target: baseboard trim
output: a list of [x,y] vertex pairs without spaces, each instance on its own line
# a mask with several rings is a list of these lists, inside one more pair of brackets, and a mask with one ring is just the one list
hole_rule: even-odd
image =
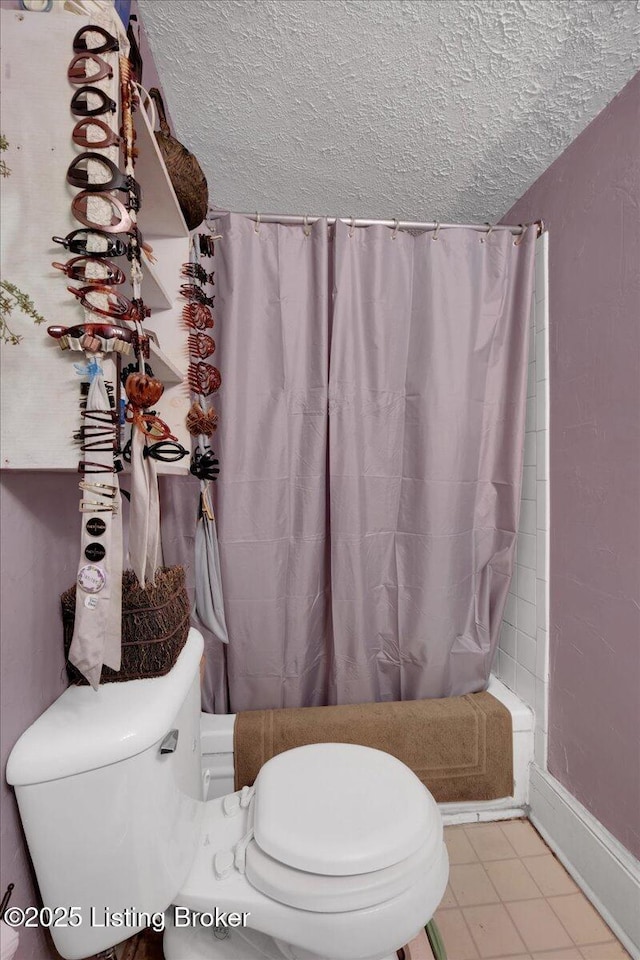
[[634,959],[640,960],[640,863],[549,773],[532,763],[530,785],[530,820]]

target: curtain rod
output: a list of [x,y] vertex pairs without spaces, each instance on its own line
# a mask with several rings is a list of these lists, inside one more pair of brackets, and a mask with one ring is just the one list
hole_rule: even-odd
[[[416,229],[425,230],[462,228],[484,232],[504,230],[508,230],[514,235],[521,235],[527,227],[536,225],[538,238],[545,230],[543,221],[535,221],[531,224],[520,225],[456,224],[429,222],[368,219],[347,217],[343,218],[281,214],[264,214],[257,212],[238,214],[259,223],[278,223],[284,225],[310,225],[321,219],[326,219],[329,225],[335,224],[339,220],[352,227],[365,227],[377,225],[399,229]],[[228,214],[231,211],[210,209],[206,218],[217,219]]]

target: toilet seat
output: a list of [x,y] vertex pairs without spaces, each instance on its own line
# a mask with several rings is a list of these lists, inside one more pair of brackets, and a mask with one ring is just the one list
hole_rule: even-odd
[[432,861],[432,843],[426,843],[407,859],[377,871],[347,876],[331,876],[315,874],[289,867],[270,857],[260,849],[256,842],[252,841],[247,848],[245,870],[247,879],[253,887],[273,900],[288,906],[319,913],[342,913],[374,906],[400,895],[421,878]]
[[252,807],[255,842],[262,852],[281,864],[309,873],[323,876],[346,877],[379,871],[407,860],[430,838],[441,838],[441,820],[433,798],[412,771],[389,753],[358,745],[337,743],[319,743],[296,748],[275,756],[262,767],[256,779]]

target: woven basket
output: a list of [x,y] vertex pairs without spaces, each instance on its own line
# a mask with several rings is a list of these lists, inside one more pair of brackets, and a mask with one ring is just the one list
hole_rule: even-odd
[[188,228],[192,230],[199,226],[205,218],[208,210],[208,187],[206,179],[196,158],[176,139],[171,134],[166,117],[163,100],[159,90],[154,87],[149,90],[149,95],[155,102],[159,114],[160,131],[155,132],[156,139]]
[[[122,627],[122,656],[121,669],[117,672],[106,666],[102,668],[101,683],[125,681],[166,675],[175,663],[186,641],[189,629],[191,607],[185,584],[185,569],[181,565],[157,570],[155,584],[142,589],[132,569],[123,573]],[[72,640],[75,620],[76,588],[75,584],[61,596],[64,637],[64,652],[67,659]],[[87,679],[67,660],[67,673],[71,684],[87,684]]]

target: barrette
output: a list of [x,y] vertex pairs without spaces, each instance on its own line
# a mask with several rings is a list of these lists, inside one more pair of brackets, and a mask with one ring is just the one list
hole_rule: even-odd
[[187,379],[190,386],[194,393],[207,396],[217,391],[221,385],[221,375],[219,370],[215,367],[207,363],[201,361],[196,363],[191,363],[189,366]]
[[[89,86],[83,86],[75,92],[71,100],[70,108],[72,113],[78,116],[89,117],[94,117],[109,112],[113,113],[117,111],[117,106],[114,100],[109,97],[104,91],[99,88]],[[89,107],[88,98],[90,94],[98,97],[100,102],[97,106]]]
[[191,355],[197,356],[204,360],[210,356],[215,352],[216,346],[213,338],[201,332],[189,334],[187,338],[188,348]]
[[[67,76],[70,82],[76,84],[90,84],[105,79],[111,79],[113,76],[113,69],[104,59],[94,52],[81,52],[74,55],[69,65],[67,72]],[[90,75],[87,72],[87,63],[94,63],[98,68],[96,72]]]
[[[99,409],[88,409],[85,407],[80,413],[82,419],[91,420],[101,424],[110,423],[117,424],[118,416],[114,409],[105,410]],[[89,384],[85,381],[86,391],[88,393]],[[111,385],[111,391],[113,391],[113,387]]]
[[78,464],[77,472],[87,474],[98,474],[103,473],[112,474],[122,472],[123,466],[120,460],[114,460],[113,465],[90,461],[81,460]]
[[[124,256],[127,252],[127,245],[121,238],[113,237],[101,230],[93,230],[82,228],[70,233],[64,238],[54,236],[51,240],[60,244],[71,252],[82,256],[97,257],[109,256],[114,257]],[[104,249],[97,251],[91,251],[86,248],[90,239],[99,239],[104,245]]]
[[[90,52],[96,54],[100,54],[106,52],[119,50],[119,44],[118,40],[102,27],[94,24],[90,24],[81,28],[76,34],[73,41],[73,49],[75,53]],[[85,33],[98,34],[103,37],[104,42],[96,47],[89,47]]]
[[202,283],[207,283],[214,284],[214,272],[208,273],[200,264],[190,262],[182,265],[181,270],[181,275],[190,278],[195,279]]
[[118,489],[118,487],[114,485],[88,481],[80,481],[78,485],[80,489],[111,499],[115,499]]
[[[72,138],[73,142],[82,147],[90,147],[94,149],[103,149],[112,146],[116,146],[120,144],[120,137],[103,121],[95,117],[86,117],[77,122],[72,132]],[[90,140],[88,131],[92,128],[100,130],[103,134],[103,138]]]
[[219,462],[214,456],[213,451],[207,450],[203,454],[197,446],[190,464],[190,473],[199,479],[205,481],[215,481],[219,473]]
[[[108,233],[127,233],[131,231],[133,224],[128,212],[122,203],[117,198],[102,192],[95,193],[88,191],[82,191],[75,196],[71,204],[72,213],[79,222],[92,229],[98,229]],[[90,219],[87,212],[88,201],[94,198],[101,198],[112,205],[110,224],[99,223]]]
[[192,283],[180,285],[180,295],[184,297],[185,299],[195,301],[200,304],[204,304],[209,306],[213,305],[214,299],[213,297],[208,297],[202,289],[202,288]]
[[[57,340],[67,337],[79,339],[84,336],[99,337],[108,340],[115,339],[130,344],[134,343],[134,331],[118,325],[99,323],[83,323],[83,324],[67,327],[56,325],[48,326],[47,331],[48,335]],[[90,307],[93,311],[96,308]]]
[[110,504],[105,504],[99,501],[85,500],[81,500],[79,504],[79,510],[83,513],[89,513],[110,512],[114,514],[118,514],[118,507],[117,502]]
[[[66,178],[68,183],[89,193],[95,193],[111,190],[121,191],[129,193],[129,209],[139,210],[141,198],[140,187],[133,177],[122,173],[113,161],[95,152],[84,152],[73,159],[68,168]],[[89,178],[89,172],[80,165],[90,162],[100,164],[108,170],[110,177],[100,182],[90,183]]]
[[[179,442],[167,440],[161,440],[151,444],[146,444],[143,448],[143,457],[153,459],[160,462],[176,462],[188,455],[189,451],[183,446]],[[129,463],[131,460],[131,440],[129,439],[122,451],[122,455],[124,460]]]
[[[66,287],[81,303],[85,308],[100,315],[122,319],[131,322],[140,322],[150,315],[150,311],[140,299],[130,300],[108,287],[94,285],[77,288],[73,287]],[[107,304],[94,304],[90,298],[96,295],[107,299]],[[89,327],[90,323],[84,326]]]
[[201,330],[214,328],[214,318],[209,308],[202,304],[192,302],[184,305],[182,311],[182,320],[188,328]]
[[[99,257],[78,256],[73,258],[66,263],[52,262],[53,267],[60,270],[73,280],[83,281],[88,284],[117,285],[124,283],[126,279],[124,272],[114,264],[107,260]],[[86,269],[88,264],[94,264],[101,267],[107,271],[105,275],[99,276],[87,276]]]

